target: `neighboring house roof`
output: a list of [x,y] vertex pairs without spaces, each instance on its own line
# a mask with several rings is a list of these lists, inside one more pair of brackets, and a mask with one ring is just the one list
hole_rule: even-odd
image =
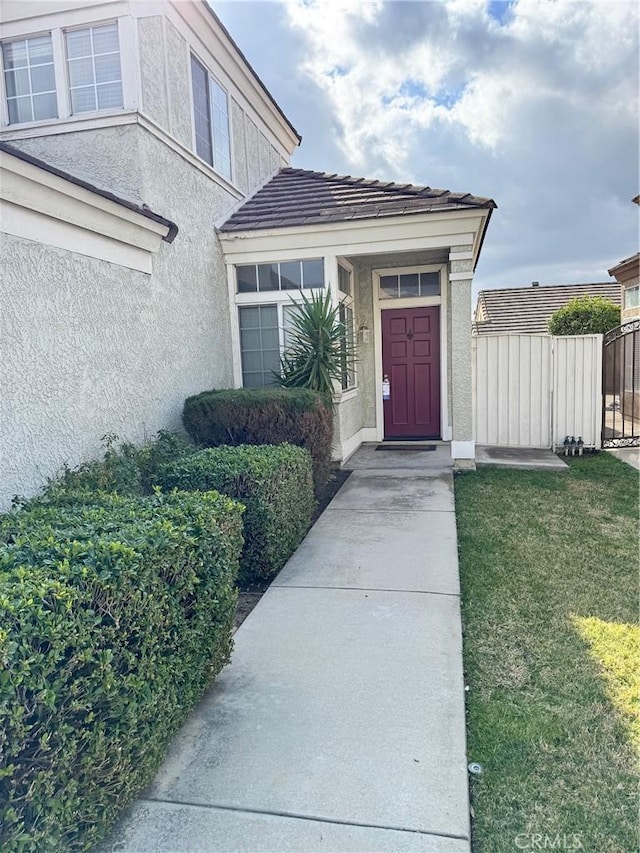
[[254,78],[285,122],[292,132],[298,138],[298,145],[302,141],[302,137],[291,123],[266,86],[252,66],[216,13],[206,1],[202,4],[213,18],[249,70]]
[[165,242],[172,243],[178,232],[178,226],[173,222],[153,212],[145,205],[141,206],[120,197],[110,192],[100,189],[89,183],[51,165],[42,160],[35,157],[10,144],[0,141],[0,151],[9,154],[74,184],[137,213],[168,228],[168,234],[162,238]]
[[624,259],[618,263],[608,271],[610,275],[614,276],[619,282],[624,283],[624,281],[638,275],[640,268],[640,253],[636,253],[636,254]]
[[497,206],[492,199],[427,187],[364,179],[293,168],[283,168],[262,188],[235,211],[219,229],[224,232],[266,229],[423,213],[435,213],[477,208],[492,209]]
[[604,282],[573,285],[531,286],[524,288],[485,290],[480,291],[474,318],[473,330],[475,334],[548,334],[548,322],[554,312],[565,305],[573,298],[601,296],[613,302],[617,305],[621,305],[620,286],[617,282]]

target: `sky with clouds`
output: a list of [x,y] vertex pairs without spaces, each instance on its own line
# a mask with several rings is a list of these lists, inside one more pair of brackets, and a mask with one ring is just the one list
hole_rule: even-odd
[[639,192],[639,4],[622,0],[515,0],[509,3],[480,0],[282,0],[217,2],[210,3],[304,140],[292,160],[297,167],[427,185],[491,197],[497,202],[476,274],[475,289],[546,284],[606,281],[608,268],[638,250],[638,207],[629,200]]

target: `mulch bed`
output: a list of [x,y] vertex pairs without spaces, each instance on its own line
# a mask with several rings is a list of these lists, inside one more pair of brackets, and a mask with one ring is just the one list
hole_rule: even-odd
[[[351,471],[340,469],[336,469],[330,477],[328,482],[319,495],[316,510],[312,518],[312,527],[350,475]],[[235,631],[239,627],[253,609],[269,587],[270,583],[251,587],[249,589],[240,591],[239,595],[235,621]]]

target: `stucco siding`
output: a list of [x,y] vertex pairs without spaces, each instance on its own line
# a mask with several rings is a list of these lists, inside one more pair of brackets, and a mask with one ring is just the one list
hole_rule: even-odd
[[[178,429],[184,397],[215,383],[214,361],[203,346],[189,346],[186,334],[213,340],[216,334],[201,321],[194,327],[195,299],[186,298],[166,281],[114,265],[19,238],[4,236],[0,250],[7,288],[0,317],[0,338],[4,341],[2,368],[3,405],[2,403],[0,509],[6,509],[13,493],[32,495],[66,463],[72,466],[99,454],[103,435],[114,432],[122,439],[140,442],[162,428]],[[165,244],[153,263],[165,264],[174,247]]]
[[247,167],[247,154],[245,136],[245,114],[235,100],[231,99],[231,118],[235,185],[241,190],[246,193],[249,188],[249,183]]
[[11,145],[100,188],[139,204],[148,203],[144,197],[141,165],[138,147],[140,136],[138,126],[131,124],[116,127],[82,131],[75,133],[12,140]]
[[165,19],[165,34],[169,63],[167,67],[168,86],[170,131],[177,141],[188,149],[192,149],[192,122],[189,89],[190,85],[189,66],[189,52],[187,43],[170,22]]
[[140,70],[142,89],[142,112],[163,128],[169,131],[170,127],[167,99],[167,92],[163,44],[163,25],[162,18],[157,16],[138,19],[138,35]]
[[473,437],[472,408],[471,343],[471,276],[469,280],[457,281],[451,283],[451,388],[453,441],[471,441]]
[[368,427],[375,428],[376,424],[375,391],[375,358],[372,277],[370,265],[354,263],[354,285],[356,329],[365,326],[370,330],[368,343],[358,339],[357,348],[357,362],[356,366],[358,381],[361,418],[361,427]]

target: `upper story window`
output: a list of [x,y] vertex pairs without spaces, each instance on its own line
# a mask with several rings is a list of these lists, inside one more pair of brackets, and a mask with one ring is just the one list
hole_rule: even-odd
[[195,140],[197,154],[223,176],[231,179],[231,161],[228,104],[227,93],[197,59],[192,55],[191,62]]
[[8,115],[10,124],[42,120],[58,117],[52,40],[51,34],[2,44],[2,51]]
[[241,266],[236,267],[237,285],[237,292],[242,293],[318,288],[324,287],[324,266],[322,258],[321,259],[297,260],[284,262]]
[[123,107],[123,101],[118,28],[116,23],[74,30],[70,30],[65,33],[72,114]]
[[10,125],[68,117],[75,114],[124,108],[119,26],[117,22],[103,24],[68,30],[55,29],[48,33],[2,43],[2,68],[5,86],[6,116]]
[[624,289],[624,299],[623,310],[640,307],[640,285],[634,285]]

